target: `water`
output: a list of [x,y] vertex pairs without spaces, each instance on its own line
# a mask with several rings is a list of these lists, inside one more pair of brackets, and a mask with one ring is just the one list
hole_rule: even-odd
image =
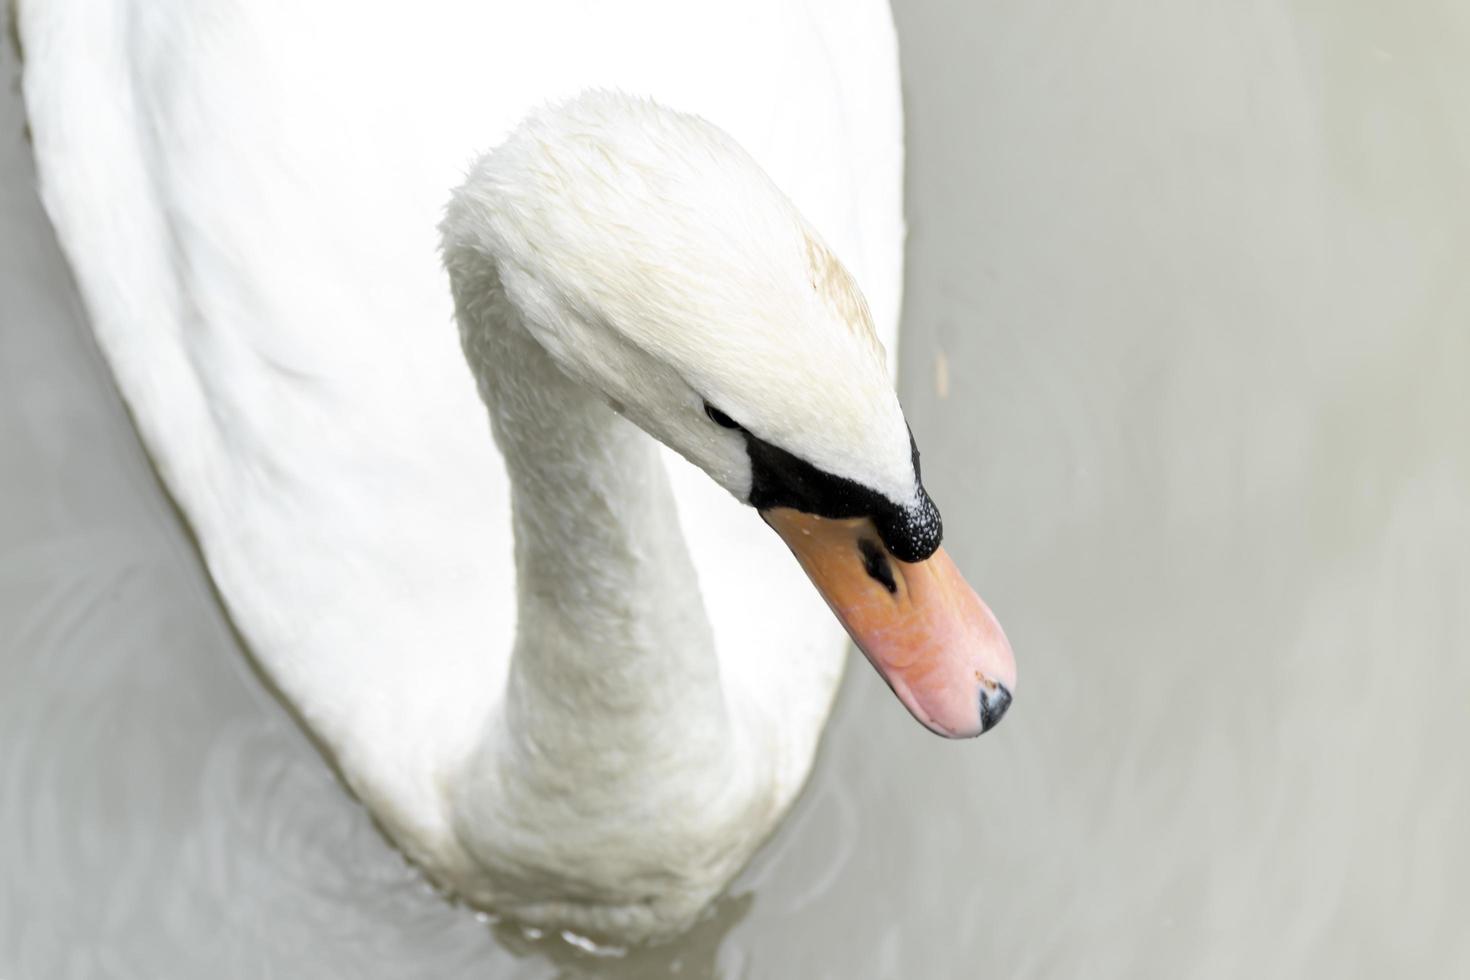
[[1461,976],[1470,974],[1470,784],[1461,755],[1470,735],[1470,276],[1469,14],[1451,6],[1152,2],[1105,7],[1013,2],[958,7],[928,0],[899,4],[910,129],[910,247],[901,386],[953,552],[1006,623],[1022,668],[1021,693],[1004,725],[977,743],[946,744],[919,730],[869,670],[851,670],[811,785],[783,829],[696,929],[677,943],[610,957],[485,921],[436,897],[381,838],[243,658],[184,529],[157,484],[93,343],[37,201],[14,86],[0,97],[0,737],[0,977],[1014,977]]

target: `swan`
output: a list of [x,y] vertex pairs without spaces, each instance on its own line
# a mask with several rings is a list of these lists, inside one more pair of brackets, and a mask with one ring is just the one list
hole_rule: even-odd
[[[162,479],[189,521],[222,598],[254,657],[391,839],[448,893],[527,924],[634,942],[684,929],[770,833],[806,779],[851,637],[918,721],[943,736],[974,736],[1000,719],[1015,687],[1014,659],[999,624],[950,562],[884,355],[896,314],[899,261],[897,88],[891,23],[882,3],[818,5],[797,17],[779,0],[730,9],[673,3],[422,6],[410,23],[371,7],[178,0],[20,0],[24,86],[44,200],[81,288],[98,340]],[[861,260],[882,300],[876,317],[839,254]],[[778,170],[818,218],[810,221],[762,164]]]

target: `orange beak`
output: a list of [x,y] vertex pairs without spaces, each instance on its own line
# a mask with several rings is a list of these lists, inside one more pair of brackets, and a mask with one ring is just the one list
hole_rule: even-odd
[[951,738],[976,737],[996,724],[1009,706],[1017,675],[1012,650],[995,616],[970,587],[942,547],[922,562],[898,562],[884,546],[871,519],[859,518],[838,520],[816,517],[787,507],[761,511],[763,519],[781,536],[859,648],[917,720],[935,733]]

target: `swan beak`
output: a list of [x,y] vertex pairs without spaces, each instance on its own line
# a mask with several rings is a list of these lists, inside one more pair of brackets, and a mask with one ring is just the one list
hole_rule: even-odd
[[974,737],[994,726],[1009,707],[1017,673],[1011,648],[997,619],[961,575],[942,547],[917,564],[897,561],[885,547],[871,519],[827,519],[784,507],[761,511],[762,517],[784,540],[851,637],[913,716],[931,731],[950,738]]

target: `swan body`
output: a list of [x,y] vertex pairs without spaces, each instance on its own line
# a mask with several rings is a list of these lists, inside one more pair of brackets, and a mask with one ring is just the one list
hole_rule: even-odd
[[[894,35],[883,3],[696,5],[670,2],[417,5],[409,18],[396,7],[161,0],[19,0],[25,93],[45,203],[79,282],[100,345],[162,477],[191,524],[228,610],[256,658],[393,840],[449,891],[523,921],[635,941],[685,926],[767,836],[804,781],[843,666],[847,637],[796,564],[748,506],[766,487],[756,445],[911,510],[922,490],[882,350],[894,337],[901,272],[901,129]],[[916,716],[938,701],[889,677]]]

